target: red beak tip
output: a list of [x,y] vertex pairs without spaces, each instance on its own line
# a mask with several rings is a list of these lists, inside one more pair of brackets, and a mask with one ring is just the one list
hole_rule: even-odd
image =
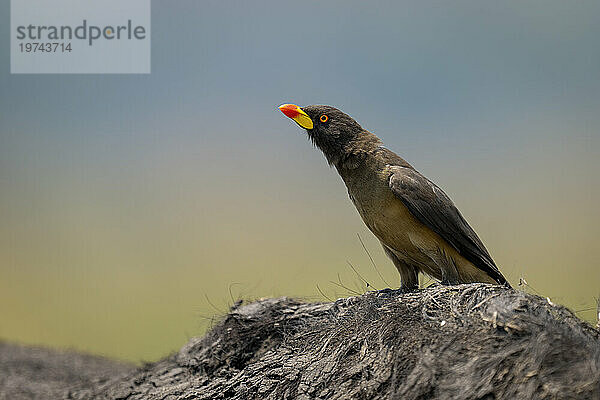
[[299,115],[298,109],[299,107],[292,104],[285,104],[279,107],[279,108],[281,112],[285,115],[290,118],[293,118]]

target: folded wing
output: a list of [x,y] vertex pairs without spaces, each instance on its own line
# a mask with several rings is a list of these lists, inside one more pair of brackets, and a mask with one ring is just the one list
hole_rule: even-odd
[[474,231],[462,216],[449,197],[436,185],[411,167],[397,166],[390,166],[392,172],[389,178],[389,186],[392,191],[404,204],[415,217],[452,246],[464,257],[499,283],[510,286],[499,270],[485,247]]

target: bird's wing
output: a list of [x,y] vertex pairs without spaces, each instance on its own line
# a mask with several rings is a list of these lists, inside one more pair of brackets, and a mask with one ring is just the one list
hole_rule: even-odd
[[483,244],[474,231],[462,216],[451,200],[439,187],[415,170],[409,167],[395,166],[389,166],[392,172],[389,178],[389,186],[392,191],[404,204],[415,217],[452,246],[464,257],[499,283],[508,285],[507,281],[500,272]]

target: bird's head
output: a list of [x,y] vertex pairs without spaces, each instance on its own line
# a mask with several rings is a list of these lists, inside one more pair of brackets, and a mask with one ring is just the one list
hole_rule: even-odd
[[294,120],[298,125],[306,130],[310,139],[325,155],[330,164],[334,164],[348,152],[353,143],[360,142],[361,136],[369,135],[374,136],[363,129],[353,118],[334,107],[323,105],[313,105],[302,107],[292,104],[283,104],[279,108],[286,116]]

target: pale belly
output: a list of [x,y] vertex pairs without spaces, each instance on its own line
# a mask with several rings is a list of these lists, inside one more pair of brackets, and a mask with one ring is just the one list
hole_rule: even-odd
[[[411,265],[417,266],[421,269],[429,269],[430,259],[421,250],[425,247],[435,248],[435,244],[430,239],[428,233],[403,204],[390,193],[390,198],[384,194],[376,197],[382,200],[374,204],[368,202],[355,200],[354,203],[361,217],[367,226],[380,241],[396,254],[399,259]],[[426,273],[435,273],[433,270]]]
[[489,276],[463,257],[451,246],[439,236],[417,220],[404,205],[388,188],[381,188],[376,196],[370,195],[367,199],[351,197],[360,215],[367,226],[381,242],[393,252],[400,260],[439,280],[447,280],[459,282],[494,282]]

